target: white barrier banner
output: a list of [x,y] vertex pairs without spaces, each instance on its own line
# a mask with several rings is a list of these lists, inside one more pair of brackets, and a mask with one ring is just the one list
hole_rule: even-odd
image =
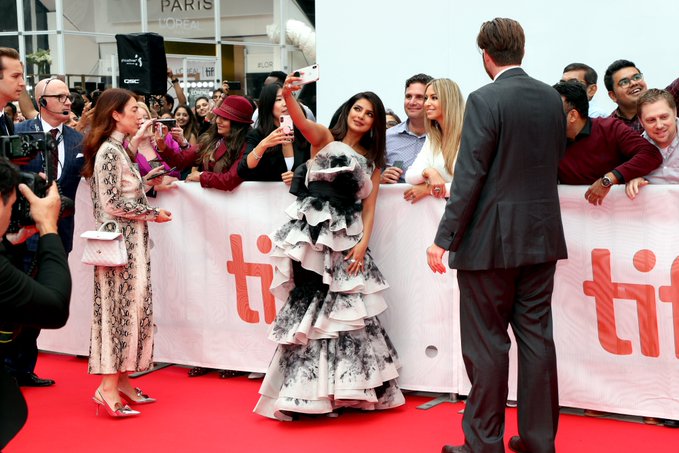
[[[558,263],[553,306],[561,405],[630,414],[679,419],[679,186],[645,187],[636,201],[627,200],[620,186],[613,189],[601,207],[590,206],[584,199],[585,188],[561,186],[560,196],[570,259]],[[267,339],[268,328],[283,301],[275,301],[267,290],[273,273],[267,254],[272,246],[267,235],[287,220],[283,210],[294,199],[280,183],[245,183],[231,193],[203,189],[197,184],[179,183],[177,190],[162,193],[150,203],[172,211],[173,222],[151,225],[154,312],[156,329],[155,361],[235,370],[264,371],[276,346]],[[426,199],[412,206],[402,199],[403,185],[381,186],[370,249],[391,288],[385,293],[390,308],[380,316],[402,359],[400,382],[403,388],[436,392],[466,393],[469,387],[460,353],[457,286],[452,270],[442,276],[430,273],[424,252],[433,239],[444,205],[440,200]],[[39,343],[41,349],[77,354],[88,354],[92,290],[92,267],[80,264],[83,244],[76,240],[70,261],[74,284],[69,323],[58,331],[43,331]],[[75,237],[93,226],[88,186],[83,183],[78,193]],[[511,362],[510,395],[515,395],[515,361]]]

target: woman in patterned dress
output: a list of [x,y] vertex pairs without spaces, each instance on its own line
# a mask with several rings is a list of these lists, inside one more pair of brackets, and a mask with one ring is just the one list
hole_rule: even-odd
[[260,390],[261,397],[254,410],[258,414],[281,420],[291,420],[295,414],[332,414],[336,409],[344,407],[366,410],[388,409],[404,404],[404,398],[396,383],[399,365],[396,352],[377,316],[387,308],[382,293],[388,286],[372,258],[368,246],[372,230],[381,170],[385,164],[385,110],[379,97],[371,92],[359,93],[348,100],[338,111],[336,124],[330,129],[306,119],[299,105],[291,94],[299,77],[289,76],[282,90],[293,122],[311,144],[311,159],[295,171],[290,192],[297,195],[297,200],[285,211],[292,219],[274,233],[272,259],[276,271],[271,290],[278,299],[286,301],[276,317],[269,337],[279,343]]
[[114,417],[138,415],[138,411],[132,410],[127,404],[142,404],[156,401],[133,387],[128,377],[129,372],[143,371],[152,367],[153,343],[153,326],[148,221],[165,222],[171,220],[171,213],[165,210],[149,206],[145,194],[151,185],[159,183],[162,178],[149,178],[163,169],[155,169],[142,178],[133,162],[134,158],[123,148],[123,141],[137,132],[140,113],[134,93],[120,89],[111,89],[103,92],[99,99],[95,110],[92,129],[85,139],[83,148],[85,157],[83,175],[90,184],[95,219],[97,227],[110,220],[117,222],[124,237],[128,255],[128,265],[117,267],[94,266],[94,313],[91,332],[89,374],[102,374],[102,380],[93,397],[97,407],[103,406],[108,414]]

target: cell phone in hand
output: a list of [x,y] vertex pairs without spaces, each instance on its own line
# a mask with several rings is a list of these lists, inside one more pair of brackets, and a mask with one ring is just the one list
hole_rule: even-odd
[[149,160],[148,161],[148,162],[152,169],[163,165],[163,161],[158,158],[154,158]]
[[176,167],[171,167],[173,168],[163,170],[163,171],[157,173],[146,178],[148,180],[157,178],[163,176],[172,172],[176,170]]
[[284,133],[288,135],[292,135],[294,132],[294,125],[292,119],[289,115],[281,115],[280,120],[280,126],[281,126]]
[[293,85],[299,86],[308,84],[319,80],[319,65],[315,64],[310,66],[299,69],[293,72],[294,77],[300,77],[302,80],[293,83]]
[[400,169],[403,170],[403,166],[404,162],[402,160],[398,160],[394,162],[392,166]]
[[176,126],[176,120],[174,119],[157,119],[156,122],[161,124],[164,125],[170,129]]

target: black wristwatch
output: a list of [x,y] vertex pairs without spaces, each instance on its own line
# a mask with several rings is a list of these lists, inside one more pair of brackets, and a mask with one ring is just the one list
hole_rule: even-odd
[[175,78],[171,80],[172,84],[175,84],[179,82],[179,79],[177,78]]
[[613,185],[613,181],[606,175],[601,178],[602,186],[606,188],[608,188],[612,186]]

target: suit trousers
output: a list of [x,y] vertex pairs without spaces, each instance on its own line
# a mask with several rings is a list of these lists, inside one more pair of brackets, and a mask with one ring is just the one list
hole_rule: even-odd
[[[7,371],[14,377],[19,378],[24,375],[34,373],[38,358],[39,351],[37,346],[37,342],[41,329],[33,326],[24,325],[19,329],[19,333],[4,349],[4,361]],[[13,250],[13,262],[18,267],[23,267],[23,271],[35,278],[37,271],[35,262],[36,252],[29,249],[26,243],[16,246]],[[37,239],[37,235],[29,239],[29,241]],[[37,240],[34,245],[37,250]]]
[[466,370],[472,385],[463,416],[463,427],[466,445],[475,453],[489,453],[504,452],[504,426],[508,376],[510,340],[507,330],[510,324],[516,338],[518,353],[518,418],[519,434],[528,450],[533,453],[554,453],[559,414],[557,369],[552,325],[551,302],[556,262],[550,262],[513,268],[472,271],[458,270],[457,275],[460,292],[460,315],[462,350]]

